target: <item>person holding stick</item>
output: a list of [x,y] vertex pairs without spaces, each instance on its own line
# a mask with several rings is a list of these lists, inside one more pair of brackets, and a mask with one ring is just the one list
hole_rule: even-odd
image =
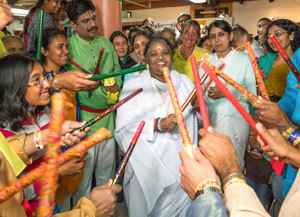
[[266,73],[265,82],[267,91],[270,98],[273,102],[278,102],[283,95],[287,84],[287,76],[289,72],[289,67],[286,63],[282,56],[278,53],[278,49],[272,42],[269,38],[270,35],[274,35],[281,45],[289,57],[291,58],[300,45],[300,31],[298,26],[293,22],[289,20],[285,19],[279,19],[270,23],[267,28],[265,37],[266,41],[266,46],[268,53],[258,59],[258,64],[261,69]]
[[[98,61],[101,48],[105,48],[99,70],[100,75],[105,74],[109,74],[113,71],[119,70],[120,68],[118,57],[110,41],[103,37],[98,35],[98,28],[95,7],[90,0],[72,0],[67,6],[66,10],[69,17],[71,26],[77,33],[68,39],[70,51],[69,58],[73,60],[89,72],[94,72]],[[84,176],[81,185],[73,195],[74,206],[82,196],[86,196],[90,193],[92,185],[92,180],[94,179],[96,187],[105,184],[109,178],[113,178],[115,173],[116,165],[116,146],[114,138],[115,118],[115,113],[112,112],[96,123],[91,128],[90,134],[101,127],[103,127],[111,131],[112,137],[95,146],[89,150],[85,158]],[[93,94],[89,97],[89,92],[84,90],[77,93],[77,107],[81,120],[90,120],[117,102],[120,88],[122,84],[121,76],[102,80],[100,85],[93,90]],[[78,70],[74,65],[69,62],[65,67],[69,70]]]
[[38,0],[38,1],[34,7],[30,9],[29,13],[28,14],[25,19],[24,27],[24,31],[25,49],[27,52],[32,50],[35,46],[35,42],[37,38],[38,34],[39,23],[40,19],[40,15],[39,11],[43,10],[45,12],[43,22],[43,29],[51,27],[54,27],[53,19],[53,15],[59,14],[58,13],[61,7],[61,1],[53,0]]
[[[210,57],[206,59],[217,67],[224,64],[222,71],[234,80],[247,89],[256,96],[256,88],[254,72],[249,58],[245,53],[231,49],[230,42],[233,36],[230,25],[227,21],[217,20],[210,24],[209,29],[209,38],[216,52]],[[241,170],[244,166],[244,158],[249,132],[249,126],[247,123],[236,110],[233,106],[223,95],[218,88],[211,84],[207,92],[207,104],[211,111],[210,121],[212,126],[219,132],[230,136],[236,150]],[[249,112],[249,103],[243,96],[243,95],[230,85],[225,82],[225,84],[228,88],[235,96],[246,110]],[[200,67],[200,77],[203,73],[203,71]]]
[[[49,119],[49,110],[46,106],[50,103],[49,81],[52,77],[44,76],[42,66],[34,59],[21,55],[15,55],[10,55],[0,60],[2,61],[0,74],[1,80],[0,85],[2,101],[0,103],[0,107],[2,110],[0,117],[0,130],[4,135],[6,137],[15,135],[21,133],[25,133],[29,134],[34,133],[35,146],[35,152],[32,156],[34,162],[23,171],[27,172],[38,166],[41,162],[47,142],[47,138]],[[77,158],[60,168],[59,171],[60,176],[65,175],[70,175],[78,173],[82,170],[84,164],[84,160],[80,158]],[[25,190],[27,199],[30,203],[32,211],[35,212],[37,208],[36,198],[39,190],[38,183]],[[66,137],[65,141],[69,141],[67,145],[73,144],[72,140],[77,139],[69,135],[65,135]],[[75,128],[83,126],[85,123],[74,126]],[[80,141],[79,137],[76,141],[76,143]],[[73,129],[70,127],[69,131]]]
[[[172,64],[173,48],[166,39],[158,37],[153,39],[147,44],[144,54],[147,64],[149,64],[149,70],[145,70],[141,75],[132,78],[125,83],[121,95],[121,99],[125,97],[133,91],[141,87],[143,88],[143,92],[121,107],[117,110],[116,129],[115,137],[122,151],[125,152],[137,127],[143,119],[145,122],[145,126],[141,134],[131,158],[126,167],[124,179],[124,190],[130,217],[153,216],[186,216],[186,210],[190,203],[188,196],[182,190],[179,185],[179,170],[180,160],[178,155],[179,151],[184,149],[172,106],[163,72],[164,67],[171,68]],[[178,98],[180,104],[182,104],[193,89],[194,85],[188,77],[179,73],[172,69],[170,73]],[[193,110],[192,106],[189,104],[183,113],[186,125],[193,144],[197,143],[197,121],[196,114]]]

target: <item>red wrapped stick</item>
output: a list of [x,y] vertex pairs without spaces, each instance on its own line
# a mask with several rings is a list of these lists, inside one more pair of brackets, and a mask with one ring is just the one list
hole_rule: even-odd
[[[76,145],[59,155],[58,162],[60,166],[72,159],[76,156],[82,157],[90,147],[94,146],[99,143],[110,137],[111,133],[104,128],[101,128],[89,137],[85,139]],[[22,191],[30,185],[39,180],[45,173],[44,164],[44,161],[40,166],[23,176],[15,182],[14,182],[0,190],[0,203],[1,203],[7,200],[17,193]]]
[[202,86],[200,79],[198,68],[196,60],[197,59],[193,56],[191,56],[190,59],[192,67],[195,84],[197,91],[197,95],[199,106],[200,112],[202,119],[204,129],[208,129],[208,128],[210,125],[210,123],[205,100]]
[[114,185],[118,183],[120,178],[124,172],[127,164],[138,140],[141,133],[145,124],[145,121],[142,121],[138,127],[138,128],[127,150],[125,155],[122,160],[118,168],[114,179],[112,185]]
[[[218,78],[216,74],[213,70],[213,69],[209,67],[205,62],[201,66],[208,74],[211,79],[213,80],[217,87],[223,94],[232,104],[239,112],[244,118],[248,123],[261,138],[266,145],[268,145],[266,141],[260,134],[257,130],[256,126],[256,122],[254,120],[248,113],[245,109],[228,89]],[[276,162],[273,158],[271,161],[272,167],[275,172],[275,174],[279,175],[283,175],[282,174],[285,164],[282,160]]]
[[279,53],[280,53],[283,58],[293,73],[296,78],[299,83],[300,81],[300,75],[299,71],[298,71],[293,63],[285,51],[277,40],[274,36],[275,35],[272,35],[269,37],[270,39],[277,48]]
[[226,82],[232,86],[246,97],[252,101],[254,102],[258,101],[258,98],[248,90],[238,83],[231,78],[216,67],[211,64],[210,62],[205,59],[203,59],[202,62],[203,62],[211,68],[216,72],[218,76],[222,77]]
[[89,72],[77,63],[73,60],[69,58],[68,61],[74,65],[76,67],[83,72],[87,74],[90,74],[90,72]]
[[99,75],[99,70],[101,63],[104,51],[104,48],[101,48],[99,55],[99,56],[96,68],[95,73],[95,75]]
[[255,75],[258,85],[260,92],[264,98],[269,99],[269,98],[264,82],[260,72],[260,70],[257,63],[256,57],[255,57],[252,49],[251,46],[250,42],[249,42],[245,44],[245,46],[246,48],[250,59],[254,70]]
[[193,158],[192,147],[192,143],[185,124],[183,114],[182,114],[178,99],[176,93],[173,83],[171,79],[170,72],[168,67],[164,67],[163,70],[164,75],[166,83],[167,83],[168,89],[176,118],[179,130],[183,143],[185,150],[190,157]]

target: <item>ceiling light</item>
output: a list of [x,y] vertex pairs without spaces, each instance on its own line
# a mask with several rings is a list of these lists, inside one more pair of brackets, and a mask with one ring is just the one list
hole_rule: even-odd
[[205,3],[207,1],[205,0],[190,0],[191,2],[196,3]]
[[26,9],[16,8],[11,8],[11,12],[16,16],[26,16],[29,12],[30,11]]

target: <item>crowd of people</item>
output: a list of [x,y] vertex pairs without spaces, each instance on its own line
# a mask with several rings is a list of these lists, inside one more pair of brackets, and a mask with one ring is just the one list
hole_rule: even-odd
[[[223,20],[215,20],[207,26],[201,25],[186,12],[179,14],[175,29],[168,27],[154,29],[154,21],[150,16],[144,20],[141,27],[135,26],[123,31],[114,31],[109,39],[98,35],[96,8],[90,0],[39,0],[26,17],[22,37],[7,35],[2,39],[8,54],[0,60],[0,185],[1,189],[41,165],[48,143],[51,97],[56,92],[62,92],[66,95],[62,140],[63,146],[72,146],[102,127],[111,131],[111,137],[89,149],[84,156],[77,156],[58,168],[59,183],[56,192],[54,215],[59,217],[68,216],[123,216],[116,212],[117,202],[126,201],[129,217],[209,217],[245,216],[269,217],[300,216],[297,201],[300,196],[300,179],[297,173],[300,166],[300,151],[298,147],[300,140],[300,105],[299,82],[283,57],[270,39],[271,35],[275,37],[296,67],[300,71],[300,30],[297,24],[291,20],[262,18],[257,21],[257,36],[253,37],[244,26],[232,25]],[[164,66],[169,69],[179,103],[183,104],[195,87],[191,61],[192,56],[197,58],[200,76],[205,78],[205,72],[201,66],[200,59],[204,58],[253,94],[258,97],[258,101],[251,101],[231,85],[223,82],[244,108],[257,122],[257,131],[253,130],[220,90],[208,79],[202,84],[207,87],[204,94],[210,122],[209,128],[204,130],[196,96],[183,112],[184,120],[193,145],[191,158],[185,151],[163,72]],[[0,216],[34,216],[38,211],[42,182],[38,181],[0,204]],[[116,170],[141,121],[145,121],[145,125],[125,170],[124,177],[119,184],[112,185]],[[89,120],[140,88],[142,92],[83,131],[72,131],[85,125]],[[245,47],[250,42],[270,99],[263,98],[257,83],[252,63]],[[98,82],[88,79],[98,74],[111,74],[117,71],[147,64],[147,69],[120,76],[106,78]],[[14,21],[6,0],[0,0],[0,30]],[[37,36],[41,10],[45,12],[41,50],[37,46]],[[284,161],[286,165],[282,175],[275,174],[271,159]],[[88,72],[81,71],[68,60],[73,60]],[[98,60],[102,49],[101,65]],[[37,53],[41,53],[41,59],[37,59]]]

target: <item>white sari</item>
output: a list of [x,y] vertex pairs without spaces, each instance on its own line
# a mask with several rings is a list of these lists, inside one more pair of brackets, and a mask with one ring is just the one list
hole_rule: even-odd
[[[124,184],[124,188],[130,217],[159,216],[185,216],[186,210],[191,202],[188,196],[180,187],[180,174],[179,169],[181,162],[179,156],[179,152],[183,149],[182,142],[177,126],[172,132],[154,132],[154,119],[159,117],[164,118],[168,114],[174,113],[171,103],[166,83],[161,82],[151,77],[149,71],[145,70],[140,76],[133,78],[126,82],[123,88],[120,99],[122,99],[139,88],[143,88],[143,92],[138,95],[123,105],[117,111],[115,137],[123,152],[126,152],[132,138],[140,122],[144,120],[146,123],[128,164],[125,171]],[[180,104],[182,104],[193,89],[194,85],[188,77],[172,70],[171,75]],[[197,140],[197,123],[196,116],[190,104],[184,112],[185,121],[193,143],[196,144]]]

